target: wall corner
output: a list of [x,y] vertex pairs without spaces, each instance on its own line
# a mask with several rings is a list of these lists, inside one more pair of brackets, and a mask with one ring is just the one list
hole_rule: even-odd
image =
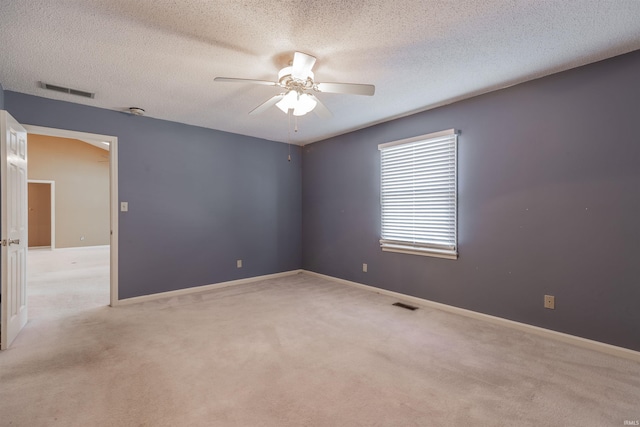
[[1,83],[0,84],[0,110],[1,110],[5,109],[4,96],[4,89]]

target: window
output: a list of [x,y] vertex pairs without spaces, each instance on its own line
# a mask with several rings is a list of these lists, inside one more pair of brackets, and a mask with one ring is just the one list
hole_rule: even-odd
[[380,245],[383,251],[387,251],[457,259],[457,135],[454,129],[378,145],[381,155],[381,217],[382,221]]

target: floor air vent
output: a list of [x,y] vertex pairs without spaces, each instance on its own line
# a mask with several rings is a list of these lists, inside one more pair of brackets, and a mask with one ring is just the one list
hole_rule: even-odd
[[95,98],[95,93],[69,88],[64,87],[43,82],[40,82],[41,87],[44,89],[50,90],[62,93],[65,93],[78,96],[89,98]]
[[399,307],[409,310],[414,311],[418,309],[418,307],[414,306],[413,306],[399,302],[397,302],[391,305]]

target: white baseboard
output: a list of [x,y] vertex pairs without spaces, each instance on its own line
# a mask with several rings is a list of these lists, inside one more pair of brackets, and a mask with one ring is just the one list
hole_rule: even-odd
[[111,247],[108,243],[107,245],[101,245],[85,246],[65,247],[60,247],[52,248],[52,250],[59,251],[72,251],[76,250],[95,249],[103,249]]
[[115,306],[120,306],[145,302],[166,298],[181,296],[194,293],[198,293],[226,287],[244,284],[264,280],[278,278],[296,274],[303,272],[303,270],[293,270],[284,272],[252,277],[213,284],[198,286],[182,289],[164,292],[141,296],[123,299],[118,300]]
[[640,362],[640,352],[580,337],[510,320],[469,310],[391,291],[310,271],[302,270],[304,273],[319,277],[346,285],[389,296],[414,303],[418,305],[438,309],[471,318],[505,326],[511,328],[534,334],[584,348]]

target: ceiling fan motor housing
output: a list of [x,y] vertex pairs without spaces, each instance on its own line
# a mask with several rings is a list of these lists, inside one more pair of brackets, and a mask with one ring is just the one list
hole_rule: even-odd
[[292,67],[285,67],[279,71],[278,76],[278,82],[280,86],[289,90],[293,90],[302,91],[313,89],[315,86],[313,79],[314,75],[312,71],[309,71],[308,77],[304,80],[298,79],[293,77],[292,72]]

